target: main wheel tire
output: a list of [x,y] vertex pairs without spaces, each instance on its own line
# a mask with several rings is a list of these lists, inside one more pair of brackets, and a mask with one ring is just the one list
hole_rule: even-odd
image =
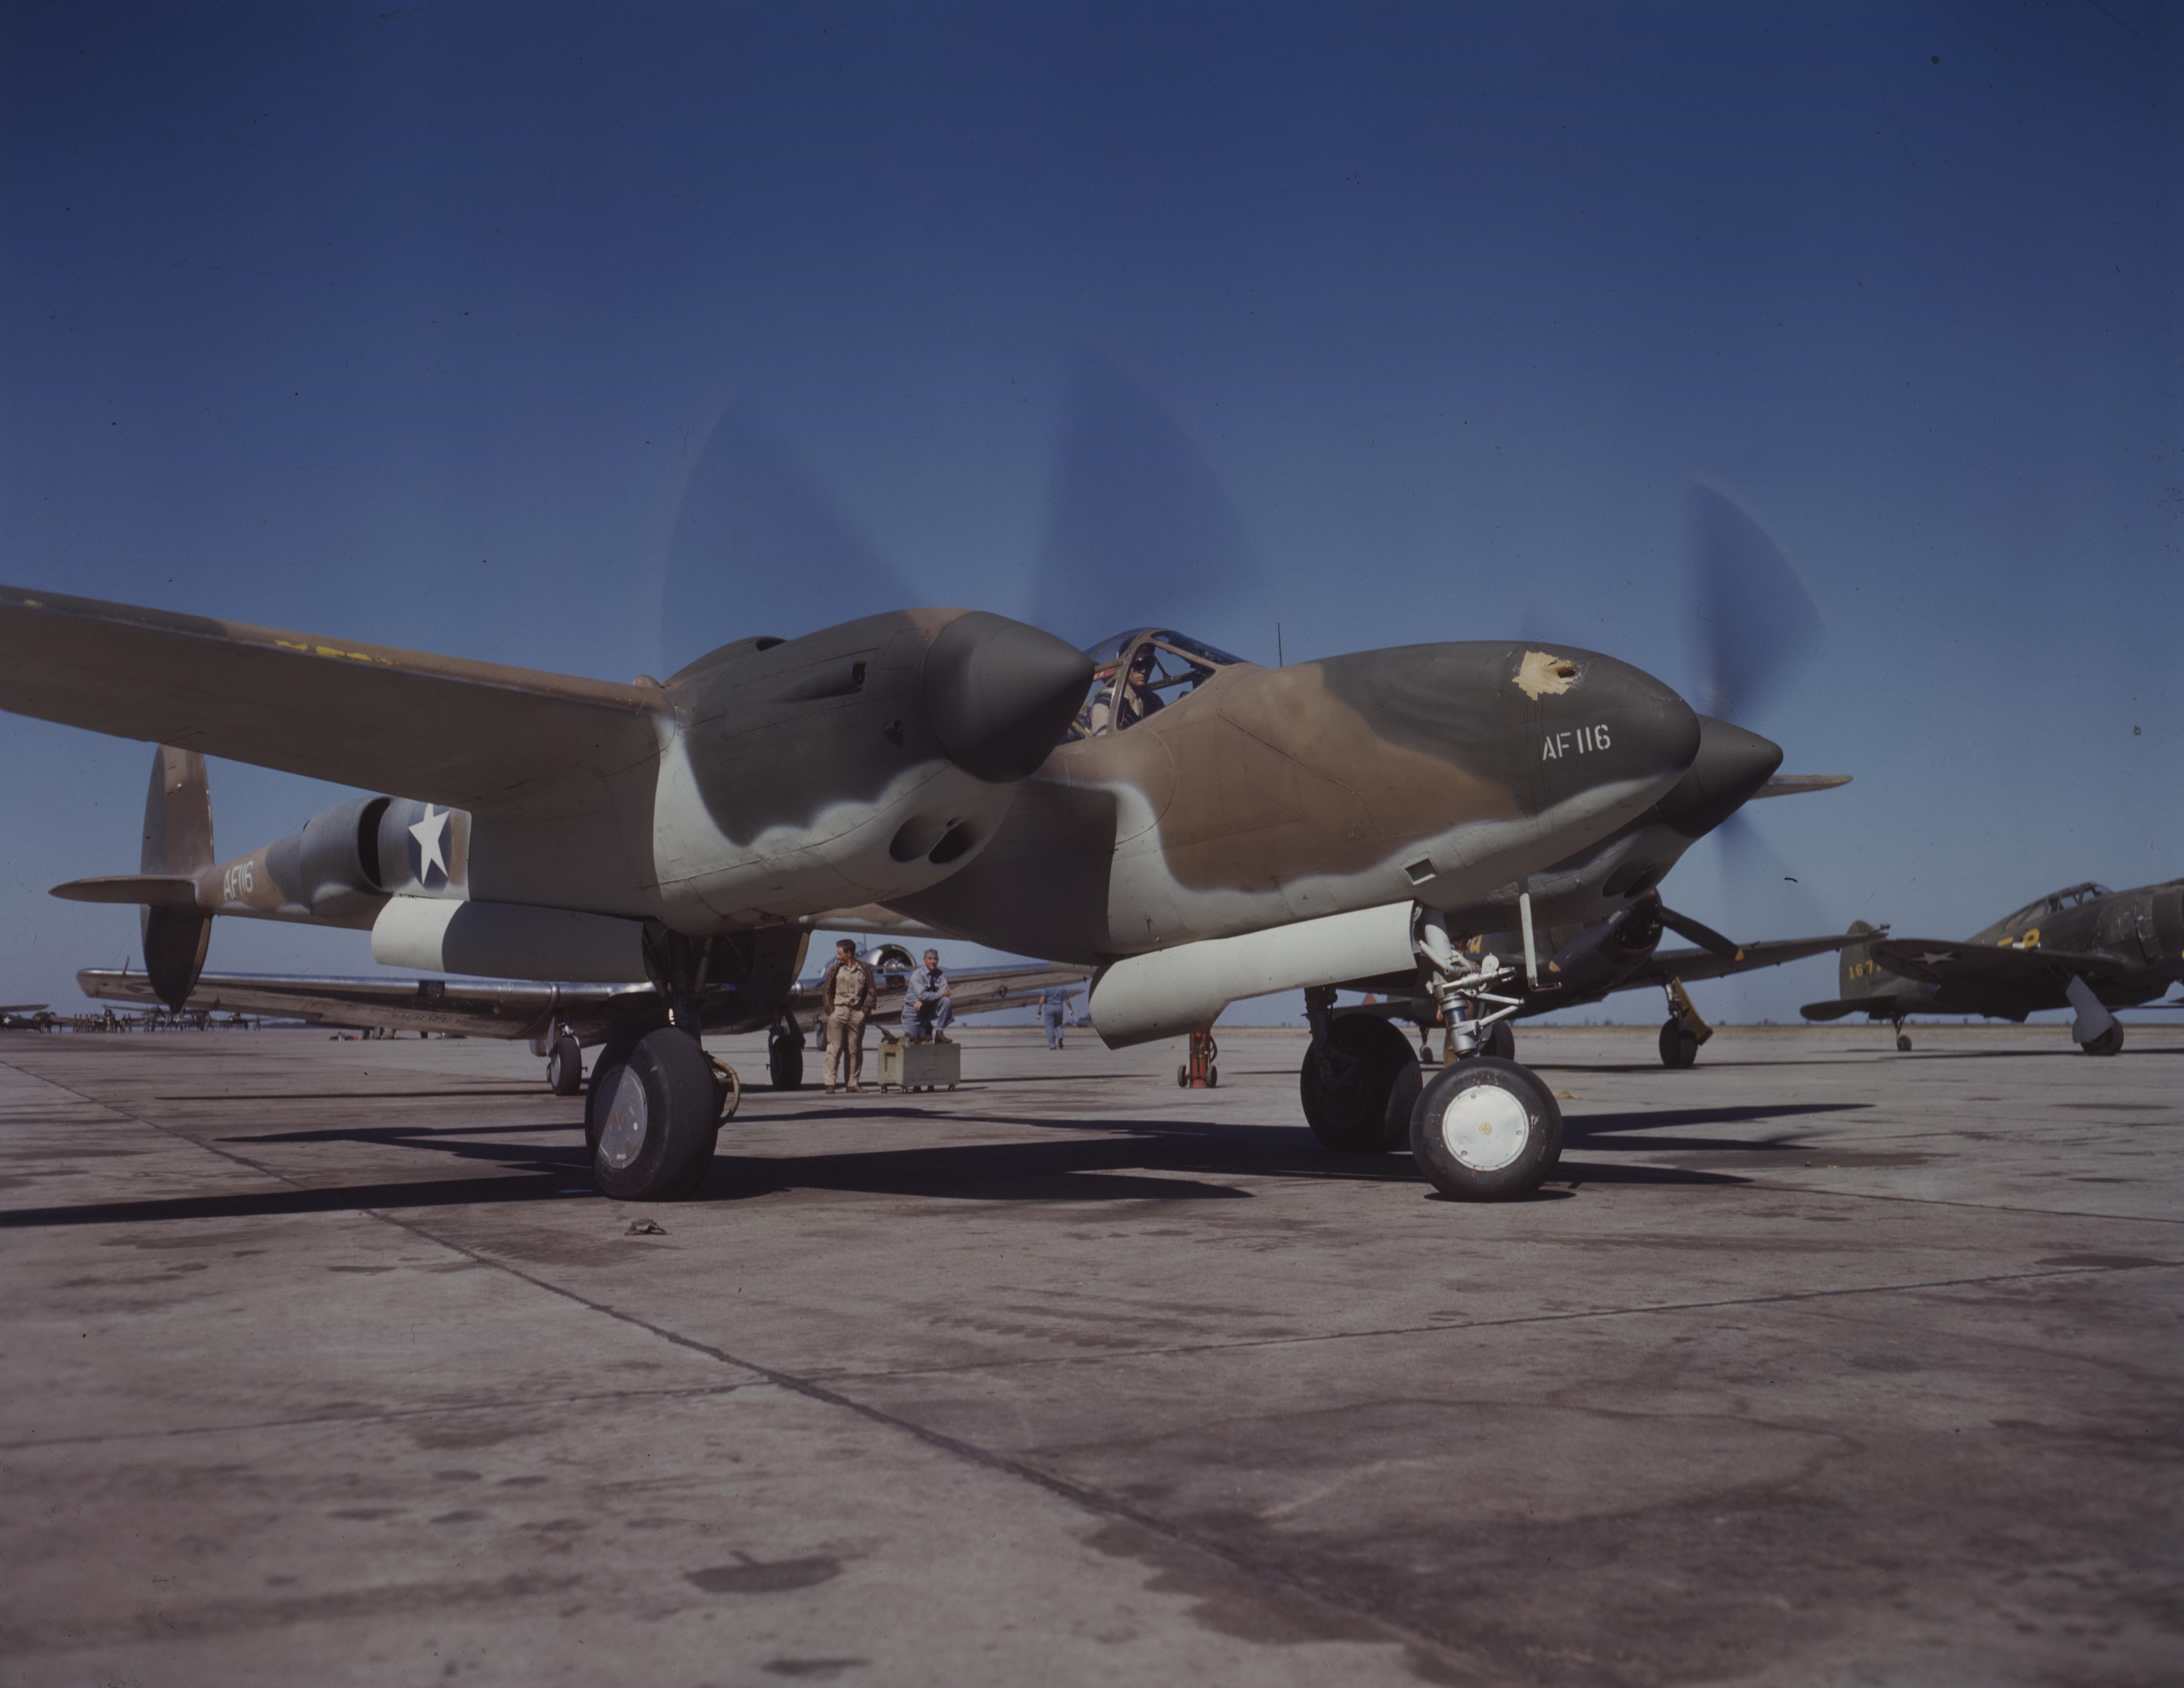
[[1424,1175],[1442,1195],[1462,1201],[1513,1201],[1534,1192],[1552,1172],[1560,1156],[1563,1130],[1562,1117],[1551,1089],[1527,1068],[1496,1057],[1481,1056],[1446,1068],[1424,1084],[1412,1111],[1409,1132],[1413,1153]]
[[1898,1033],[1896,1039],[1896,1048],[1900,1052],[1909,1052],[1913,1047],[1913,1042],[1908,1034]]
[[1300,1070],[1300,1095],[1307,1123],[1322,1145],[1336,1153],[1380,1153],[1400,1148],[1408,1134],[1408,1118],[1396,1121],[1390,1108],[1390,1096],[1407,1068],[1415,1074],[1418,1065],[1407,1038],[1385,1019],[1354,1014],[1333,1020],[1329,1027],[1334,1084],[1323,1085],[1316,1052],[1308,1048]]
[[646,1034],[622,1061],[595,1080],[588,1117],[593,1176],[602,1193],[621,1200],[675,1201],[694,1191],[710,1166],[718,1131],[722,1097],[712,1067],[696,1039],[677,1029],[662,1028]]
[[2103,1056],[2112,1056],[2120,1051],[2125,1041],[2125,1029],[2121,1022],[2112,1022],[2109,1028],[2094,1039],[2081,1046],[2085,1055]]
[[584,1078],[581,1045],[574,1036],[564,1036],[555,1041],[549,1050],[547,1065],[547,1081],[551,1093],[558,1096],[573,1096],[582,1089]]
[[1673,1018],[1663,1023],[1659,1034],[1659,1053],[1663,1065],[1672,1071],[1690,1068],[1695,1062],[1699,1047],[1696,1037],[1680,1019]]
[[803,1087],[805,1066],[802,1038],[800,1034],[777,1034],[770,1038],[768,1047],[769,1076],[772,1088],[777,1090],[796,1090]]
[[596,1156],[602,1116],[601,1099],[608,1089],[608,1081],[614,1069],[625,1063],[646,1033],[641,1030],[620,1033],[604,1044],[593,1062],[587,1093],[586,1124],[586,1150],[588,1159]]

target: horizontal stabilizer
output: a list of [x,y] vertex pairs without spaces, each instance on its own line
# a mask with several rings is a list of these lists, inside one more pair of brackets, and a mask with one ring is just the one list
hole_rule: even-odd
[[596,781],[656,755],[664,694],[640,688],[0,586],[0,710],[489,815],[567,813],[602,801]]
[[1752,799],[1774,797],[1837,788],[1851,782],[1852,776],[1811,776],[1777,775],[1769,779],[1751,795]]
[[82,902],[174,907],[195,907],[198,903],[197,882],[192,876],[176,874],[139,874],[92,877],[65,883],[52,889],[49,894],[61,899]]

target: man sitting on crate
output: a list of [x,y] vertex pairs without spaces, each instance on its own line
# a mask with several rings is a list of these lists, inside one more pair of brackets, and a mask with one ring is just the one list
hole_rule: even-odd
[[866,1017],[876,1007],[876,990],[872,970],[856,956],[855,942],[846,939],[838,941],[838,955],[823,978],[820,992],[827,1032],[825,1078],[826,1093],[835,1093],[838,1070],[850,1091],[861,1091],[863,1030]]
[[916,1042],[929,1039],[937,1043],[950,1043],[944,1032],[952,1017],[949,982],[939,964],[937,950],[929,949],[924,952],[922,964],[907,975],[901,1020],[901,1035]]

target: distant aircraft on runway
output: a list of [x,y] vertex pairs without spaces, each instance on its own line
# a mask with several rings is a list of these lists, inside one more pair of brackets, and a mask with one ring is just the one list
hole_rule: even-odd
[[2074,1008],[2073,1037],[2087,1055],[2110,1056],[2122,1049],[2126,1030],[2109,1011],[2120,1007],[2184,1007],[2155,1001],[2184,976],[2184,880],[2174,880],[2120,892],[2089,882],[2053,892],[1964,941],[1885,937],[1862,923],[1852,927],[1840,961],[1840,999],[1807,1005],[1800,1011],[1809,1019],[1825,1022],[1855,1013],[1893,1022],[1900,1050],[1912,1047],[1903,1021],[1912,1014],[1970,1015],[2023,1022],[2031,1011]]

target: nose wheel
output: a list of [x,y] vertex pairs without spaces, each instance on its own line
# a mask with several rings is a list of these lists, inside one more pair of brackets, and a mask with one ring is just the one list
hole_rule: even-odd
[[1526,1067],[1499,1057],[1481,1055],[1446,1068],[1424,1084],[1412,1112],[1408,1139],[1420,1169],[1442,1195],[1464,1202],[1517,1200],[1536,1190],[1558,1164],[1564,1127],[1557,1104],[1549,1088]]

